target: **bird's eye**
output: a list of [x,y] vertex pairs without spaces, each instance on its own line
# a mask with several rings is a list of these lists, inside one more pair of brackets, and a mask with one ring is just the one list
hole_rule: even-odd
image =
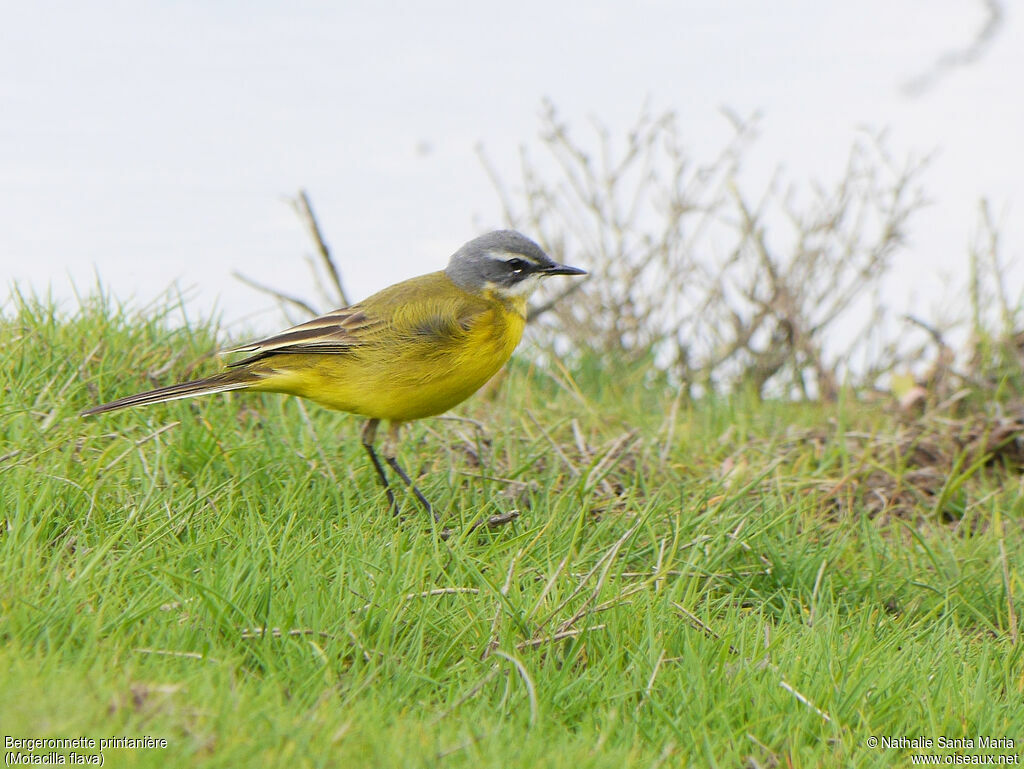
[[520,274],[527,268],[528,264],[525,260],[518,258],[513,258],[506,262],[507,266],[512,270],[513,274]]

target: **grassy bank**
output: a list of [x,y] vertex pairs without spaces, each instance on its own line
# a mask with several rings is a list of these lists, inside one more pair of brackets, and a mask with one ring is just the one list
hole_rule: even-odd
[[[763,403],[754,399],[684,404],[640,370],[535,371],[519,360],[499,382],[458,409],[459,420],[431,420],[410,428],[401,456],[455,533],[447,539],[406,499],[404,522],[393,520],[358,441],[359,421],[284,397],[223,395],[80,420],[77,411],[101,401],[214,370],[212,330],[168,328],[158,312],[125,315],[98,301],[66,315],[35,302],[11,304],[2,322],[0,440],[0,725],[15,738],[146,736],[167,739],[167,748],[106,749],[109,766],[720,766],[907,765],[910,755],[953,751],[868,747],[869,737],[1015,738],[1016,749],[959,751],[1018,755],[1024,734],[1024,668],[1019,633],[1024,507],[1019,473],[989,455],[954,450],[931,485],[916,483],[919,462],[894,437],[907,431],[885,405]],[[514,510],[520,517],[496,529],[471,528],[478,519]]]

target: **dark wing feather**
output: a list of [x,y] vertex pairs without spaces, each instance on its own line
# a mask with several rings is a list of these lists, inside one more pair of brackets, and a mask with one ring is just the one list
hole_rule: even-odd
[[384,325],[381,320],[370,318],[358,304],[328,313],[264,339],[225,351],[224,354],[251,353],[248,357],[229,365],[241,366],[264,358],[272,354],[305,353],[345,353],[365,342],[367,336]]

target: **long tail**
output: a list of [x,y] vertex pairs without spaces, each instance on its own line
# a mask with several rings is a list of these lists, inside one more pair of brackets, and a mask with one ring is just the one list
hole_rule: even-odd
[[208,394],[248,388],[259,378],[244,370],[225,372],[201,379],[160,388],[124,397],[89,409],[81,412],[81,416],[85,417],[105,412],[141,405],[187,398]]

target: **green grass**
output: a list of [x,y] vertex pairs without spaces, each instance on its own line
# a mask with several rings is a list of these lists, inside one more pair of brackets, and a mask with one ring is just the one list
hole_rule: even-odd
[[[500,382],[456,411],[478,422],[431,420],[409,428],[401,457],[456,532],[446,541],[407,498],[404,522],[394,520],[359,444],[357,419],[281,397],[217,396],[80,419],[79,409],[216,367],[203,356],[217,346],[210,328],[170,328],[162,313],[129,314],[97,299],[66,315],[46,303],[15,298],[2,321],[0,367],[0,731],[12,737],[165,737],[168,748],[105,751],[110,766],[295,766],[612,767],[633,766],[905,766],[915,751],[866,747],[868,737],[1003,737],[1024,740],[1024,656],[1017,638],[1024,567],[1021,478],[1006,469],[961,467],[955,490],[901,515],[866,515],[868,490],[852,481],[864,464],[842,431],[885,432],[895,422],[880,406],[764,403],[741,399],[680,405],[644,371],[539,372],[518,361]],[[516,508],[522,515],[507,527],[469,530],[474,520]],[[839,426],[820,441],[800,437],[831,422]]]

